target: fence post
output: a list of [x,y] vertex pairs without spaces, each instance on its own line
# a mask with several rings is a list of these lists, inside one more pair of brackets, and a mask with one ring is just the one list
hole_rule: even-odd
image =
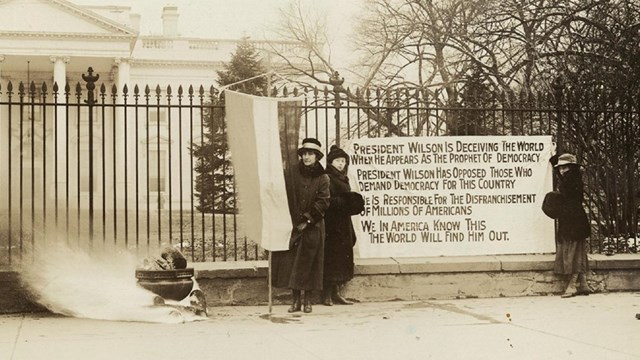
[[335,98],[334,102],[335,118],[335,142],[336,146],[340,147],[340,112],[341,100],[340,93],[344,91],[342,85],[344,82],[344,78],[340,78],[338,72],[335,70],[329,79],[329,83],[333,86],[333,90]]
[[94,175],[93,170],[93,156],[94,152],[93,145],[93,107],[96,101],[94,97],[95,82],[99,79],[99,74],[93,75],[93,71],[92,67],[88,67],[88,75],[82,74],[82,78],[87,82],[86,86],[87,92],[87,98],[85,102],[88,106],[89,145],[89,167],[88,171],[89,191],[89,236],[90,246],[93,246],[94,226],[94,214],[93,191],[93,179]]
[[555,102],[555,107],[557,119],[556,138],[557,146],[556,153],[560,154],[564,148],[563,125],[564,94],[565,85],[563,80],[561,76],[558,76],[554,81],[553,86]]

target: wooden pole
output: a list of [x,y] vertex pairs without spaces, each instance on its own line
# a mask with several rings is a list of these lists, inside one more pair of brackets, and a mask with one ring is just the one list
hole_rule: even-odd
[[268,250],[268,297],[269,297],[268,301],[269,315],[271,315],[272,311],[272,259],[272,252]]
[[[269,315],[273,314],[272,313],[272,251],[268,251],[268,307]],[[271,84],[271,76],[270,73],[267,77],[267,92],[266,96],[270,98]],[[271,71],[270,56],[269,58],[269,72]]]

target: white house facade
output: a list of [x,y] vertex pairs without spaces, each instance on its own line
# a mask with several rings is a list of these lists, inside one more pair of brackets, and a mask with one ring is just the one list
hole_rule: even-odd
[[[39,199],[34,206],[47,208],[54,198],[80,208],[87,208],[90,188],[96,197],[93,207],[119,208],[149,201],[160,208],[189,206],[192,187],[189,149],[191,141],[200,142],[200,113],[189,114],[189,109],[171,109],[167,107],[167,88],[171,86],[171,100],[175,105],[179,86],[183,86],[183,103],[189,103],[188,88],[192,85],[196,93],[193,102],[199,104],[198,89],[202,86],[207,94],[216,83],[216,71],[227,61],[240,40],[179,37],[177,25],[179,14],[177,6],[165,6],[162,13],[163,33],[160,37],[139,35],[140,15],[132,13],[129,6],[81,6],[65,0],[0,0],[0,100],[4,105],[0,106],[0,174],[8,172],[10,176],[0,175],[0,189],[21,189],[10,204],[8,191],[0,191],[0,208],[16,207],[18,195],[27,202],[32,198]],[[106,103],[112,103],[111,90],[114,86],[120,95],[126,84],[129,94],[127,102],[134,102],[133,89],[138,84],[141,103],[145,103],[144,88],[150,86],[149,104],[156,104],[156,87],[160,87],[162,106],[137,109],[113,106],[102,113],[96,110],[92,145],[89,140],[87,120],[89,109],[85,106],[60,106],[76,103],[75,89],[79,83],[86,97],[82,75],[88,75],[89,66],[100,76],[96,83],[98,91],[102,84],[107,90]],[[47,84],[47,103],[53,102],[52,86],[55,82],[60,89],[55,106],[20,106],[17,92],[21,81],[27,86],[25,101],[29,101],[28,86],[32,81],[36,86],[36,97],[41,96],[41,84]],[[265,53],[274,46],[283,51],[293,47],[292,43],[261,41],[254,44]],[[93,186],[88,185],[89,174],[86,170],[90,145],[93,150]],[[116,201],[104,204],[98,199],[104,193],[115,194]],[[68,100],[62,90],[67,82],[72,90]],[[116,102],[121,105],[124,100],[119,94]],[[8,83],[13,85],[12,94],[8,94]],[[151,184],[140,179],[152,179]]]

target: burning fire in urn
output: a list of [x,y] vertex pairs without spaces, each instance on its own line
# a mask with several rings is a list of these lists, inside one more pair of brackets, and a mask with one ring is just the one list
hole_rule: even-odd
[[[185,307],[197,315],[207,315],[206,300],[204,294],[200,289],[194,277],[194,268],[187,268],[187,261],[183,254],[178,250],[170,246],[164,248],[159,257],[149,257],[144,259],[142,264],[135,272],[137,284],[143,288],[152,292],[157,295],[154,300],[154,305],[161,306]],[[189,305],[184,306],[183,303],[188,300]]]
[[194,270],[188,268],[186,260],[179,251],[173,248],[167,248],[157,251],[159,255],[141,260],[129,251],[107,243],[90,251],[77,245],[79,241],[75,239],[58,239],[51,237],[39,242],[37,249],[30,249],[32,261],[18,268],[23,282],[35,301],[55,313],[74,317],[118,321],[135,321],[159,323],[183,323],[208,319],[205,297],[194,278]]

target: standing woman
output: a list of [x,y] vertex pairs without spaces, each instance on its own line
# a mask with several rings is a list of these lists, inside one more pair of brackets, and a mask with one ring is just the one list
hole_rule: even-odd
[[559,156],[554,166],[559,172],[558,191],[561,195],[561,210],[558,217],[558,239],[556,245],[556,255],[554,267],[554,273],[568,276],[568,283],[562,297],[566,298],[578,295],[587,295],[591,292],[587,284],[586,275],[588,268],[588,262],[586,248],[586,238],[590,236],[590,226],[583,205],[583,182],[581,177],[580,166],[575,155],[566,153]]
[[[296,312],[302,309],[306,313],[310,313],[312,309],[311,301],[312,291],[322,289],[325,228],[324,219],[324,214],[329,204],[329,179],[319,161],[323,156],[320,142],[313,138],[306,138],[298,150],[298,155],[300,159],[297,169],[293,169],[294,177],[292,194],[288,194],[292,199],[290,209],[294,228],[293,228],[288,251],[274,252],[272,260],[273,283],[275,287],[292,289],[293,302],[288,312]],[[303,304],[301,304],[301,292],[304,292]]]
[[361,212],[364,206],[364,201],[360,195],[351,191],[349,180],[347,176],[349,161],[347,153],[333,144],[327,158],[327,165],[326,172],[330,179],[330,192],[331,198],[330,205],[325,215],[326,234],[324,256],[324,275],[322,299],[324,305],[330,306],[334,303],[349,305],[353,304],[340,295],[339,288],[352,278],[354,273],[353,248],[356,242],[356,238],[352,223],[351,216]]

